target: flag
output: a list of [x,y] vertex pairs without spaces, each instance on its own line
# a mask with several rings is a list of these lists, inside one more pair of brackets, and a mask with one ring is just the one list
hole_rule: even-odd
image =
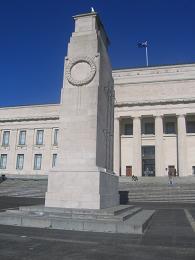
[[147,46],[147,41],[143,42],[139,42],[138,44],[138,48],[146,48]]

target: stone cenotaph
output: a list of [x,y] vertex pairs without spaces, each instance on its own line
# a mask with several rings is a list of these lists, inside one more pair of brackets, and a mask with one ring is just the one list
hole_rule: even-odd
[[48,187],[45,203],[46,207],[68,208],[83,209],[102,209],[119,205],[118,184],[118,177],[113,174],[113,149],[114,105],[114,85],[112,75],[112,70],[109,59],[107,50],[109,41],[103,26],[97,13],[92,12],[90,13],[74,16],[75,24],[75,31],[73,32],[68,45],[68,52],[65,60],[64,79],[61,97],[60,112],[60,126],[59,149],[57,163],[57,167],[49,172]]

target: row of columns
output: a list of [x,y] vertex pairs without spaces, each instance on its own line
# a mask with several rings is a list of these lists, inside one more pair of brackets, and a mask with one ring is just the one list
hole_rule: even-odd
[[[163,151],[163,116],[159,115],[160,116],[155,116],[155,176],[161,176],[165,174],[164,156]],[[186,136],[185,115],[177,115],[177,125],[178,131],[177,138],[178,148],[177,146],[178,156],[178,171],[180,176],[184,176],[186,173]],[[134,117],[133,120],[133,174],[140,176],[142,175],[142,165],[141,142],[141,117]],[[121,149],[120,126],[120,118],[116,118],[114,124],[114,169],[115,173],[119,175],[121,170]]]

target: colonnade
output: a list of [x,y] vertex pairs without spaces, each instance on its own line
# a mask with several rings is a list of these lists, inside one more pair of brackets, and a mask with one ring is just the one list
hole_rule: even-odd
[[[177,169],[180,176],[184,176],[186,173],[186,163],[187,165],[186,156],[186,128],[185,115],[180,114],[176,116],[177,118],[177,137],[178,169]],[[162,176],[165,172],[164,158],[163,143],[163,115],[154,116],[155,120],[155,176]],[[131,117],[131,120],[133,120],[133,164],[132,162],[133,170],[133,174],[140,176],[142,175],[142,160],[141,147],[142,139],[141,128],[141,124],[142,116],[137,116],[135,117]],[[117,175],[120,175],[121,169],[121,130],[120,123],[123,118],[117,117],[119,118],[115,118],[114,127],[114,170]]]

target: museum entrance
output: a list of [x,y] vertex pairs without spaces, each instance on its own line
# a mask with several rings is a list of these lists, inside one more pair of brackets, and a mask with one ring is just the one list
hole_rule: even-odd
[[155,146],[142,146],[142,176],[155,176]]

